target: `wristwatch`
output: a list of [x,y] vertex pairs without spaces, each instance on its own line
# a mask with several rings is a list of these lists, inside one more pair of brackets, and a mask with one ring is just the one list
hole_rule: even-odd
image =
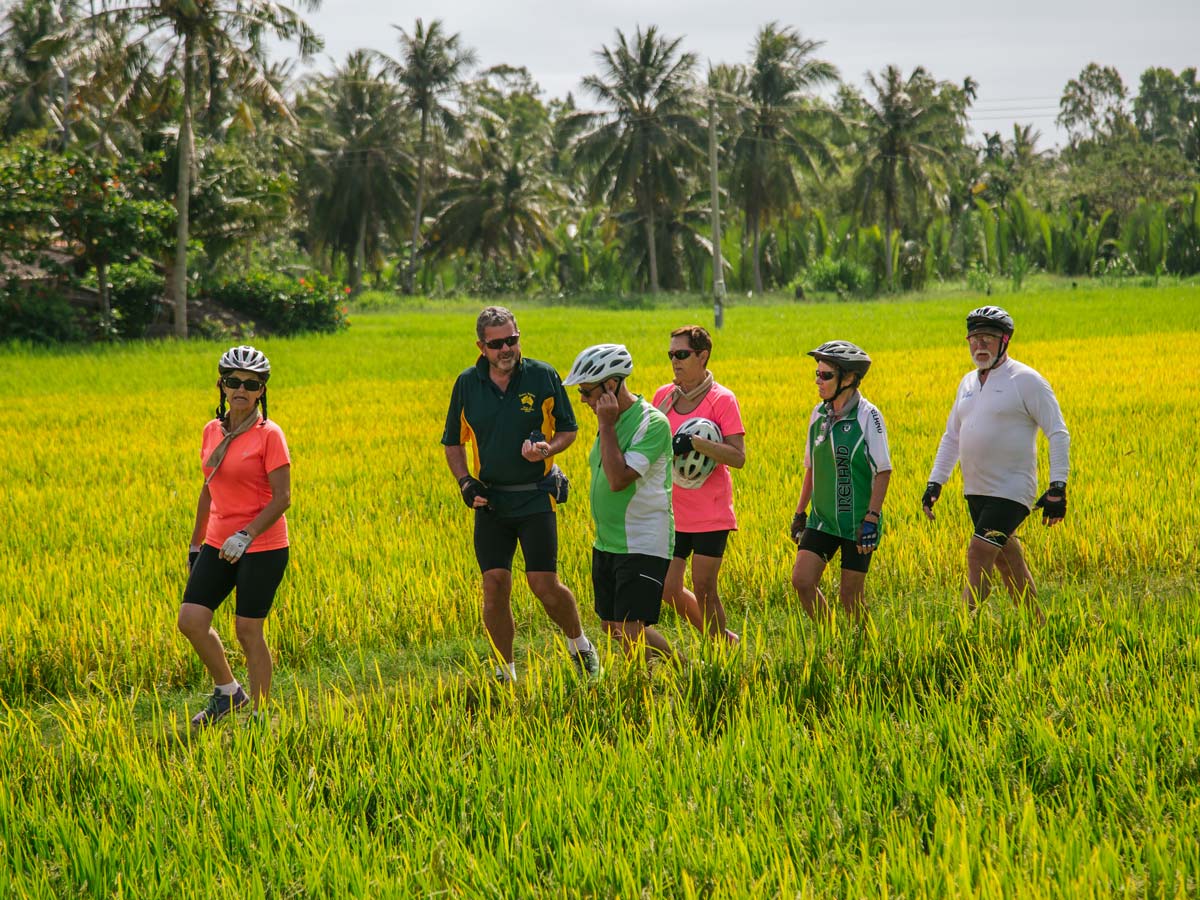
[[1060,490],[1065,491],[1066,485],[1066,481],[1053,481],[1049,483],[1048,488],[1050,490]]
[[876,510],[868,509],[864,515],[864,516],[875,516],[877,519],[881,519],[881,512]]

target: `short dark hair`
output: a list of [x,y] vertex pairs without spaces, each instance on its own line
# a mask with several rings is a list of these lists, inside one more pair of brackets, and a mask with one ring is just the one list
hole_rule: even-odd
[[477,319],[476,327],[477,339],[483,341],[485,330],[489,327],[498,327],[511,322],[516,330],[516,323],[514,314],[505,307],[497,306],[489,306],[481,311]]
[[678,328],[671,332],[671,338],[683,336],[687,338],[689,347],[694,351],[711,351],[712,343],[710,334],[704,327],[697,325],[691,325]]

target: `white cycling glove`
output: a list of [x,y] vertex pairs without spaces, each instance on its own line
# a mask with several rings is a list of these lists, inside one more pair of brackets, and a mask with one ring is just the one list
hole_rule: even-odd
[[221,548],[220,557],[231,563],[237,562],[242,556],[251,543],[253,539],[245,530],[240,530],[226,539]]

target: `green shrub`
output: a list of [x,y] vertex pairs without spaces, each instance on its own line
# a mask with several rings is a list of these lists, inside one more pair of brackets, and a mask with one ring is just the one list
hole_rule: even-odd
[[160,314],[165,293],[165,280],[148,260],[139,260],[129,264],[114,264],[108,271],[111,305],[114,323],[118,334],[124,338],[143,338],[149,326],[154,323]]
[[252,318],[260,330],[279,335],[288,335],[309,332],[335,332],[347,326],[345,303],[348,299],[348,289],[321,274],[311,275],[296,279],[281,274],[258,272],[242,278],[228,280],[212,286],[207,293],[210,298],[230,310]]
[[820,257],[807,267],[802,281],[806,289],[824,291],[835,291],[839,293],[861,293],[868,285],[871,279],[870,274],[864,266],[845,258],[834,260],[824,257]]
[[38,344],[77,342],[85,340],[89,333],[86,313],[71,305],[66,298],[49,286],[22,286],[15,282],[0,285],[0,342],[13,341],[26,341]]

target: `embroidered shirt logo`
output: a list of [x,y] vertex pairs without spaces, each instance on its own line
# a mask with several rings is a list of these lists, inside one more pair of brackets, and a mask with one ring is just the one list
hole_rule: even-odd
[[535,396],[531,393],[526,392],[519,395],[519,399],[521,406],[521,412],[532,412],[534,408]]

